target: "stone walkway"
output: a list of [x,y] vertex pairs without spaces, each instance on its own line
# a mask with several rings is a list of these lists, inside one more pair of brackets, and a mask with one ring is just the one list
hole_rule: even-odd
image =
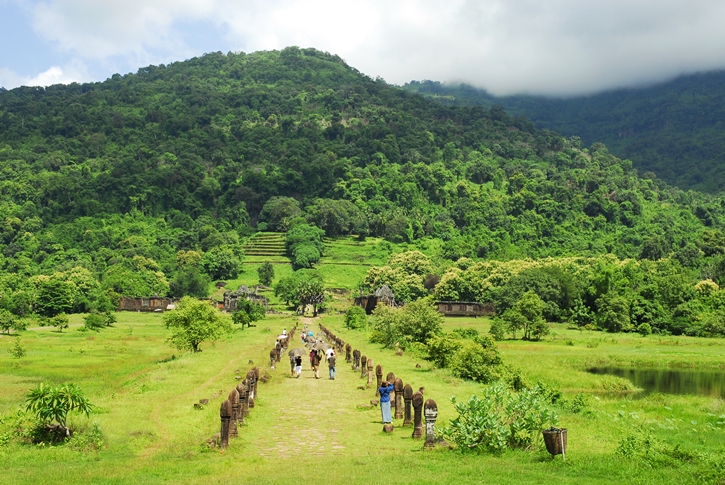
[[[303,357],[303,372],[300,378],[281,377],[286,371],[289,375],[289,366],[286,355],[278,365],[277,371],[282,379],[282,393],[290,399],[274,403],[275,410],[270,410],[276,417],[266,443],[257,443],[260,455],[264,457],[293,457],[305,455],[322,456],[333,454],[343,454],[347,448],[341,428],[346,419],[360,419],[359,415],[355,418],[354,402],[364,399],[363,393],[357,389],[359,373],[352,372],[350,364],[345,363],[344,355],[338,355],[337,366],[337,378],[330,381],[327,364],[323,362],[320,368],[320,379],[315,379],[307,357]],[[320,330],[315,321],[304,317],[299,328],[301,332],[305,322],[315,334]],[[293,343],[292,348],[301,346]]]

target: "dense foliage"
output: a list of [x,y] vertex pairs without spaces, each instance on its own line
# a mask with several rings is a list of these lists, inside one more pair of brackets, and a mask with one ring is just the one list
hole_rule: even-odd
[[164,325],[173,332],[168,340],[175,347],[181,350],[201,351],[200,344],[206,341],[216,340],[228,334],[232,329],[231,323],[228,317],[224,315],[207,301],[196,300],[190,297],[184,297],[176,305],[175,309],[163,314]]
[[472,396],[465,402],[458,402],[455,397],[451,398],[458,416],[450,421],[448,425],[439,430],[441,434],[447,441],[454,444],[462,451],[481,451],[500,453],[509,448],[520,448],[529,449],[541,444],[541,431],[557,422],[558,416],[547,401],[545,389],[538,386],[516,392],[508,388],[501,382],[482,389],[482,397]]
[[581,327],[598,328],[612,332],[633,331],[647,332],[646,324],[651,331],[664,334],[685,334],[695,336],[725,336],[725,292],[712,278],[722,281],[724,267],[720,265],[695,270],[682,266],[676,258],[657,260],[619,260],[611,254],[593,258],[554,258],[538,260],[491,261],[474,263],[469,260],[460,260],[443,274],[434,294],[442,300],[481,301],[493,302],[501,319],[494,323],[493,337],[501,338],[504,331],[515,335],[518,330],[524,338],[538,338],[548,331],[543,321],[572,323]]
[[[242,241],[256,226],[288,231],[288,250],[297,268],[310,268],[322,255],[321,237],[353,233],[380,236],[394,243],[412,243],[427,239],[442,241],[441,256],[450,262],[466,258],[494,260],[613,254],[622,259],[656,260],[670,255],[686,268],[689,283],[709,278],[719,285],[725,247],[725,206],[719,198],[675,189],[650,176],[639,177],[629,161],[616,158],[599,142],[585,150],[577,138],[568,139],[494,108],[445,106],[362,75],[335,56],[310,49],[288,48],[277,52],[213,54],[164,66],[152,66],[98,83],[0,91],[0,307],[19,317],[34,312],[48,317],[67,312],[105,311],[114,307],[121,296],[207,296],[211,280],[237,277],[243,258]],[[400,301],[412,301],[428,294],[437,281],[432,268],[392,259],[387,267],[367,276],[369,285],[390,281]],[[582,313],[609,308],[609,325],[624,324],[622,303],[612,295],[583,300]],[[545,298],[544,319],[558,318],[551,298]],[[556,302],[559,310],[571,308],[568,300]],[[307,297],[320,298],[311,288]]]
[[561,98],[522,95],[505,97],[496,97],[468,85],[445,85],[429,81],[408,83],[405,88],[434,98],[439,102],[449,104],[478,105],[489,108],[497,104],[504,107],[513,114],[526,116],[538,126],[570,136],[579,136],[587,145],[597,142],[606,143],[617,156],[631,159],[635,167],[643,172],[651,171],[671,184],[687,189],[721,192],[725,187],[722,175],[722,154],[725,149],[722,124],[725,116],[725,71],[715,71],[683,76],[660,84],[638,88],[616,90],[588,96]]

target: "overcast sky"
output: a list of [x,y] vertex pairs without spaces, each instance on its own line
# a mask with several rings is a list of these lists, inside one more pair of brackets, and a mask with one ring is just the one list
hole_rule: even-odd
[[111,74],[134,72],[145,65],[174,62],[210,52],[271,50],[288,46],[313,47],[338,55],[363,73],[400,85],[411,80],[465,81],[499,95],[526,92],[535,94],[572,95],[661,81],[683,73],[725,68],[725,2],[718,0],[375,0],[0,0],[0,87],[106,80]]

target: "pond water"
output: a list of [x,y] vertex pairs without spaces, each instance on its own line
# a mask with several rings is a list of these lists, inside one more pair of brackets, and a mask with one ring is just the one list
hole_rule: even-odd
[[660,369],[638,369],[611,367],[588,368],[588,372],[595,374],[606,374],[618,376],[629,380],[638,387],[644,389],[644,393],[637,393],[641,396],[654,392],[672,394],[683,394],[708,396],[725,398],[725,372],[719,371],[707,371]]

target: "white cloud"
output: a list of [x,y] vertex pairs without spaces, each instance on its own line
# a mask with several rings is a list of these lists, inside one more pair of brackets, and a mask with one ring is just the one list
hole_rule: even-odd
[[725,2],[665,0],[546,0],[357,0],[251,0],[239,1],[203,0],[47,0],[34,8],[34,28],[62,51],[92,63],[120,62],[132,69],[146,64],[183,59],[201,52],[184,41],[184,29],[198,22],[218,26],[219,50],[239,50],[278,49],[290,45],[314,47],[339,55],[366,74],[383,76],[388,82],[403,83],[413,79],[463,80],[501,94],[525,91],[552,94],[574,94],[659,80],[685,72],[725,67],[725,30],[720,26],[725,15]]
[[75,59],[63,66],[52,66],[46,70],[31,77],[25,77],[20,75],[9,69],[0,68],[0,85],[8,89],[14,88],[20,86],[49,86],[55,84],[69,84],[73,82],[82,82],[87,81],[89,77],[85,63]]

